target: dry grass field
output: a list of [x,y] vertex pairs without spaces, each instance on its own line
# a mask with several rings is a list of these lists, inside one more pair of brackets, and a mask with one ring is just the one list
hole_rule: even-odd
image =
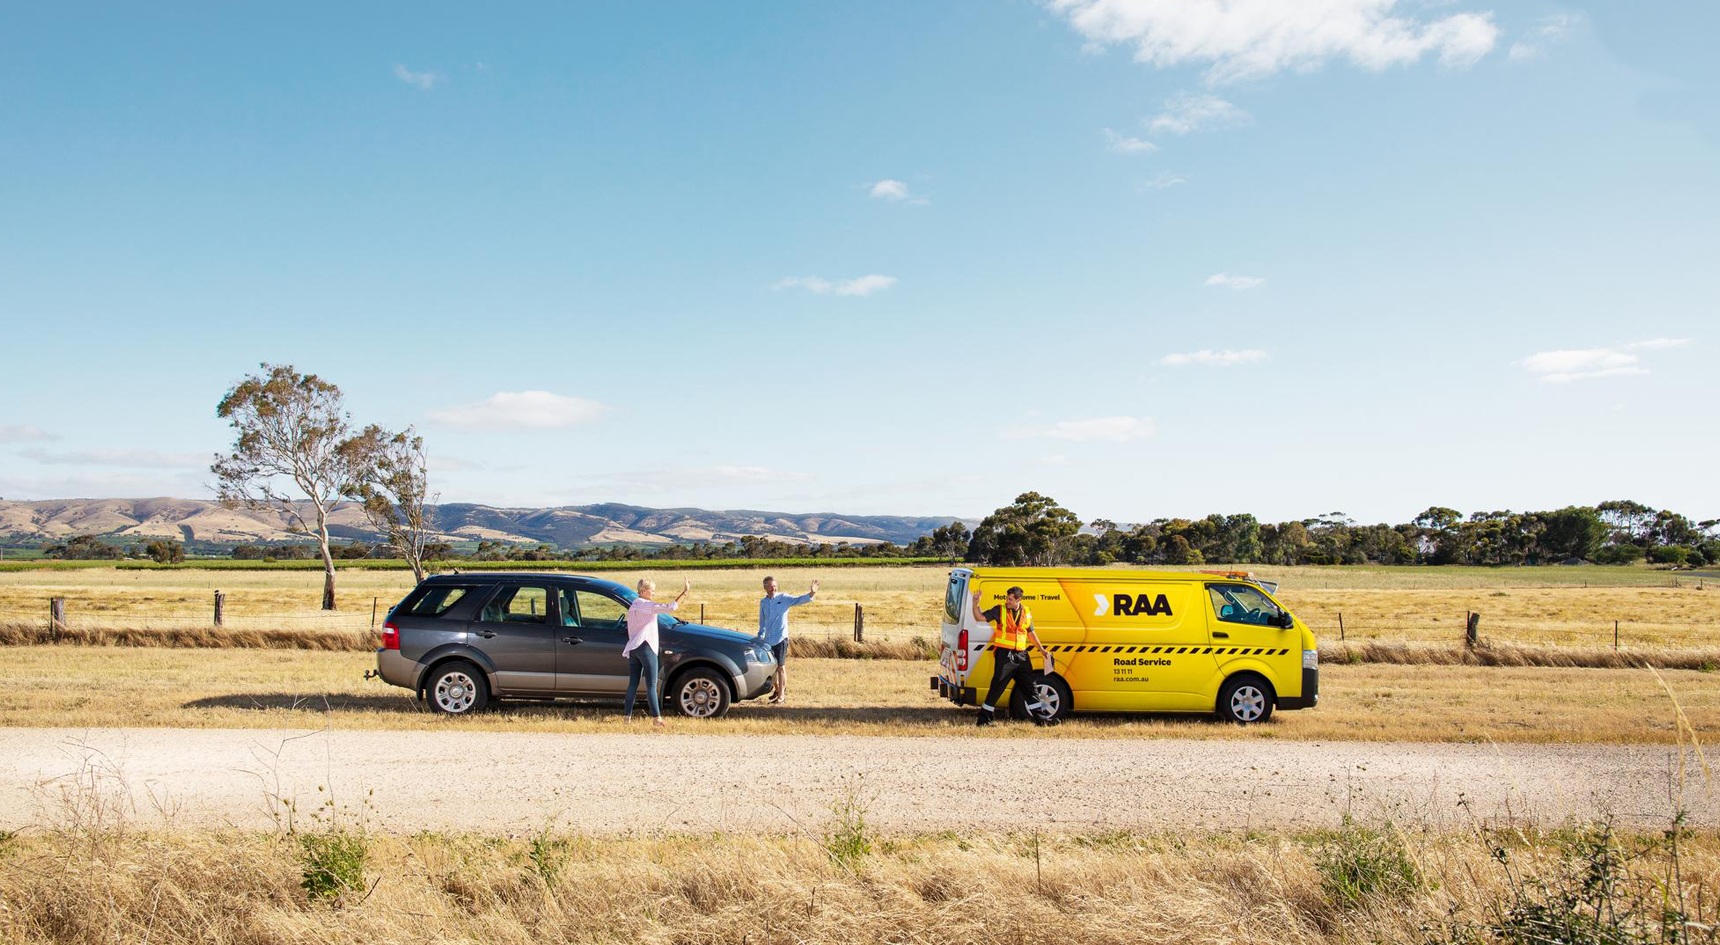
[[89,810],[42,831],[0,840],[0,939],[22,945],[124,942],[225,945],[606,942],[651,943],[971,943],[975,942],[1204,943],[1709,942],[1720,880],[1720,841],[1711,835],[1615,835],[1596,828],[1544,833],[1481,826],[1445,833],[1402,832],[1385,823],[1314,833],[1152,835],[1112,832],[1092,835],[954,834],[879,839],[866,830],[862,809],[838,810],[800,837],[652,836],[603,841],[552,832],[524,838],[428,834],[405,837],[323,832],[288,834],[141,832],[118,822],[92,823]]
[[[795,661],[788,707],[742,702],[722,721],[674,720],[676,731],[706,734],[850,734],[1018,738],[1165,737],[1399,741],[1599,742],[1673,742],[1677,732],[1668,686],[1699,733],[1720,729],[1720,674],[1673,670],[1579,669],[1367,664],[1324,667],[1320,707],[1279,714],[1267,724],[1239,729],[1205,717],[1172,715],[1078,717],[1054,731],[1014,724],[976,731],[971,713],[939,700],[926,684],[936,665],[929,661],[805,659]],[[415,705],[407,692],[361,676],[373,663],[363,654],[318,651],[38,646],[5,648],[7,686],[0,690],[0,719],[10,726],[356,728],[590,733],[622,731],[617,705],[602,703],[509,704],[475,717],[452,720]]]
[[[1327,642],[1336,641],[1342,613],[1345,639],[1454,643],[1461,639],[1466,612],[1482,613],[1482,636],[1498,642],[1610,647],[1616,620],[1626,646],[1696,648],[1720,645],[1720,588],[1707,579],[1639,568],[1255,568],[1257,575],[1280,582],[1282,599]],[[369,630],[373,603],[383,612],[411,587],[410,574],[398,571],[345,571],[339,575],[337,613],[318,612],[321,575],[315,572],[90,570],[0,572],[0,622],[46,621],[49,597],[64,597],[71,627],[207,627],[215,589],[225,591],[228,627],[292,631]],[[897,641],[936,634],[947,570],[939,566],[866,569],[783,569],[775,572],[786,592],[799,593],[816,576],[823,581],[819,600],[794,612],[794,623],[801,636],[851,636],[855,603],[863,606],[868,639]],[[604,577],[630,584],[645,575],[670,588],[690,577],[695,587],[683,616],[697,620],[702,605],[706,622],[745,629],[754,627],[762,568],[686,573],[669,571],[604,573]]]

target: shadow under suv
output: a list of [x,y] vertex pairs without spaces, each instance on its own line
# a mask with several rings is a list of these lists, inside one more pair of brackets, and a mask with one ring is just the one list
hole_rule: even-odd
[[[485,573],[433,576],[424,581],[390,611],[377,654],[378,675],[388,683],[414,691],[438,712],[460,716],[478,711],[496,699],[546,700],[561,697],[625,697],[630,662],[621,652],[627,641],[626,610],[638,595],[622,584],[580,575]],[[666,710],[697,718],[721,717],[733,702],[753,699],[770,692],[774,662],[769,651],[746,633],[690,623],[668,614],[660,615],[660,673]]]

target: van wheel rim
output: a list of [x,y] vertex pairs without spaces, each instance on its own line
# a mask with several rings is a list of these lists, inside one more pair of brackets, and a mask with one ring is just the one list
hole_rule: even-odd
[[680,702],[683,713],[691,717],[702,718],[714,715],[720,704],[720,695],[717,684],[710,679],[702,677],[689,681],[680,692]]
[[469,711],[475,702],[476,690],[474,682],[470,676],[462,672],[451,672],[439,678],[435,687],[434,696],[437,706],[446,712],[456,714]]
[[1263,714],[1265,703],[1265,694],[1257,687],[1245,685],[1234,691],[1230,703],[1231,712],[1236,719],[1246,722],[1258,720]]
[[1041,705],[1041,709],[1034,713],[1041,718],[1049,719],[1057,716],[1060,709],[1060,697],[1055,687],[1041,683],[1036,685],[1034,690],[1036,699]]

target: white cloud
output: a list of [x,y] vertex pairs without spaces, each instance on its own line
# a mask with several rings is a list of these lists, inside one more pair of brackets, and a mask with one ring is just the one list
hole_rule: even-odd
[[475,429],[543,429],[562,428],[590,422],[601,416],[609,408],[598,402],[541,391],[507,392],[503,391],[479,402],[429,411],[429,419],[451,426]]
[[209,455],[194,453],[173,453],[146,449],[106,448],[70,451],[52,451],[32,448],[19,451],[18,455],[44,464],[65,465],[176,469],[199,468],[207,465],[210,459]]
[[788,277],[781,280],[772,287],[776,290],[791,288],[803,288],[816,294],[829,294],[833,292],[837,295],[864,297],[889,288],[897,283],[897,277],[875,274],[870,274],[850,279],[830,280],[818,276]]
[[1641,362],[1641,356],[1630,352],[1640,350],[1659,350],[1682,346],[1690,341],[1685,338],[1656,337],[1609,347],[1584,349],[1563,349],[1535,353],[1517,363],[1542,381],[1548,383],[1563,383],[1609,376],[1640,375],[1651,373]]
[[1491,13],[1457,13],[1437,19],[1393,15],[1399,0],[1153,0],[1049,0],[1048,7],[1065,18],[1087,42],[1104,46],[1132,45],[1136,61],[1159,67],[1205,64],[1208,82],[1219,83],[1266,76],[1286,69],[1311,70],[1341,58],[1371,71],[1413,62],[1432,52],[1446,65],[1461,66],[1473,63],[1494,48],[1499,32]]
[[1047,438],[1079,442],[1126,442],[1147,437],[1156,432],[1152,418],[1125,416],[1110,416],[1086,419],[1058,421],[1047,427],[1027,428],[1006,431],[1005,436],[1012,439]]
[[1204,284],[1205,286],[1227,288],[1237,291],[1244,291],[1256,288],[1264,284],[1265,278],[1243,275],[1232,275],[1221,272],[1208,277]]
[[423,91],[428,91],[444,80],[441,75],[432,71],[414,71],[401,64],[395,64],[393,71],[396,78],[405,83]]
[[1544,48],[1542,43],[1558,43],[1563,41],[1571,31],[1574,21],[1570,15],[1556,14],[1542,18],[1530,35],[1538,38],[1537,42],[1514,41],[1509,48],[1507,55],[1510,61],[1524,61],[1537,58],[1542,54]]
[[1258,349],[1225,349],[1216,351],[1211,349],[1202,349],[1192,352],[1168,354],[1160,359],[1160,365],[1173,366],[1206,365],[1215,366],[1230,366],[1267,360],[1270,356],[1268,352]]
[[1163,172],[1154,177],[1137,185],[1136,189],[1137,193],[1144,194],[1188,183],[1187,178],[1171,172]]
[[58,437],[36,426],[28,424],[0,424],[0,443],[35,442],[56,440]]
[[1107,143],[1107,149],[1114,152],[1130,154],[1155,152],[1160,149],[1156,144],[1137,137],[1124,136],[1109,128],[1104,128],[1103,132]]
[[905,199],[909,196],[907,185],[902,181],[891,179],[883,179],[872,184],[869,192],[871,197],[893,201],[899,201]]
[[1248,112],[1225,100],[1211,95],[1198,95],[1181,93],[1165,101],[1165,110],[1146,121],[1149,131],[1155,134],[1164,133],[1184,134],[1204,128],[1233,127],[1249,123],[1253,118]]
[[1511,62],[1522,61],[1537,58],[1540,54],[1540,49],[1536,46],[1518,41],[1512,43],[1508,50],[1507,57]]
[[1598,348],[1556,350],[1532,354],[1521,362],[1522,366],[1544,382],[1561,383],[1608,376],[1646,374],[1648,370],[1641,366],[1639,357],[1616,349]]

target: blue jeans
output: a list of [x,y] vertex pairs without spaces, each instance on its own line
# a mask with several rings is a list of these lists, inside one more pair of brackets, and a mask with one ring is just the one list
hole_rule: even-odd
[[643,675],[647,687],[648,697],[652,718],[661,718],[659,686],[658,687],[659,660],[655,651],[647,644],[642,644],[629,653],[629,683],[624,704],[624,713],[627,718],[632,718],[637,692]]

